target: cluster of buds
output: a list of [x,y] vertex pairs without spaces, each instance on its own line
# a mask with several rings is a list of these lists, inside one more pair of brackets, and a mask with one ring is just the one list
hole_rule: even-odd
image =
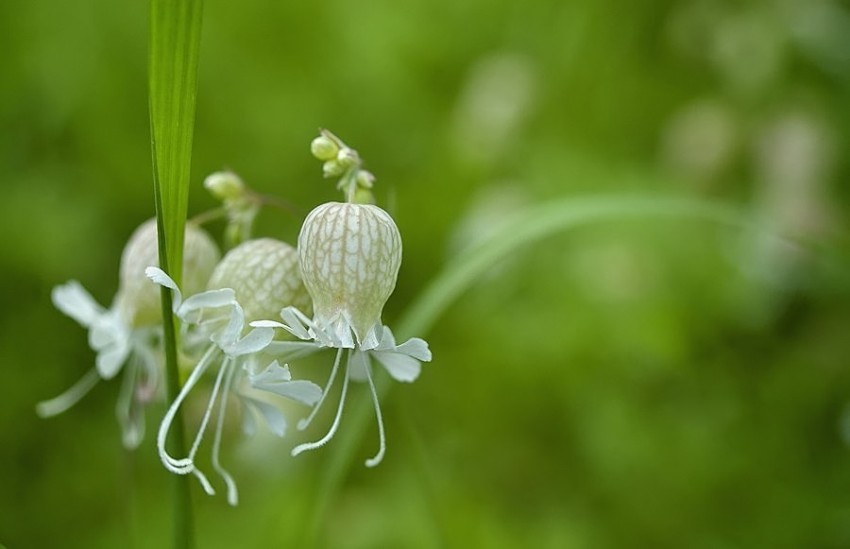
[[314,157],[323,161],[323,173],[326,178],[339,178],[337,188],[345,193],[346,201],[350,203],[373,204],[374,200],[371,190],[374,184],[375,178],[372,173],[362,168],[362,161],[357,151],[349,147],[330,131],[322,129],[319,136],[314,139],[311,144],[311,151]]
[[[295,247],[271,238],[251,239],[252,224],[262,202],[234,173],[221,172],[208,177],[204,185],[221,201],[229,222],[224,237],[232,249],[222,258],[209,236],[191,222],[187,227],[182,289],[156,265],[156,225],[149,220],[131,238],[121,259],[121,285],[112,308],[104,310],[74,281],[54,289],[54,304],[89,330],[90,345],[98,354],[96,367],[66,394],[37,406],[43,417],[60,413],[82,397],[99,378],[110,379],[127,363],[122,400],[118,408],[127,447],[137,447],[143,433],[144,417],[140,405],[152,399],[161,376],[162,323],[156,284],[173,293],[173,312],[182,323],[181,356],[189,371],[176,399],[171,402],[158,430],[157,447],[164,466],[173,473],[194,475],[208,494],[215,493],[212,484],[194,461],[209,426],[213,425],[211,464],[227,486],[228,502],[238,502],[237,484],[221,464],[219,454],[228,401],[241,403],[244,432],[253,434],[259,417],[275,435],[284,436],[288,422],[277,404],[282,397],[314,408],[297,426],[303,431],[321,409],[344,363],[344,373],[336,417],[324,438],[295,446],[292,455],[324,445],[332,438],[340,425],[350,380],[367,382],[375,409],[380,440],[378,453],[365,464],[378,465],[386,450],[384,427],[372,370],[373,357],[396,381],[413,382],[432,355],[425,341],[416,337],[397,345],[392,330],[381,322],[382,309],[395,287],[402,254],[401,236],[391,215],[372,203],[373,175],[363,169],[359,154],[325,129],[310,145],[314,156],[323,161],[324,176],[337,178],[347,201],[321,204],[306,216]],[[178,411],[205,377],[212,380],[208,400],[187,456],[170,456],[165,443]],[[326,349],[335,349],[335,357],[325,389],[306,379],[294,379],[290,367],[304,357]]]

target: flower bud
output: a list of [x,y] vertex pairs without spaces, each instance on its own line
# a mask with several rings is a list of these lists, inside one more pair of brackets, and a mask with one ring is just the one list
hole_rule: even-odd
[[310,297],[302,281],[298,261],[298,254],[295,248],[283,242],[268,237],[247,241],[229,251],[215,268],[209,280],[208,289],[232,288],[235,292],[236,298],[243,309],[246,322],[264,319],[276,319],[280,317],[281,308],[293,305],[308,314],[311,309]]
[[208,176],[204,181],[204,186],[217,200],[226,201],[240,198],[244,195],[245,189],[245,184],[235,173],[228,171],[216,172]]
[[359,163],[359,158],[357,154],[354,150],[345,147],[340,149],[336,157],[337,162],[346,170],[353,167],[357,166]]
[[323,165],[323,176],[326,178],[330,178],[340,176],[344,173],[346,168],[336,159],[332,159],[327,161]]
[[324,135],[320,135],[311,141],[311,151],[314,157],[323,161],[327,161],[336,158],[339,151],[339,146],[331,139]]
[[301,270],[306,288],[312,298],[317,323],[334,331],[341,340],[350,340],[352,330],[358,345],[363,346],[367,341],[375,338],[374,328],[380,321],[382,308],[394,289],[401,262],[402,244],[397,226],[388,213],[374,205],[331,202],[318,206],[307,216],[300,233],[298,243]]
[[[116,298],[118,307],[127,322],[131,326],[145,326],[161,322],[161,301],[159,287],[151,283],[145,275],[146,267],[159,264],[156,219],[150,219],[139,226],[131,236],[122,253],[119,274],[119,289]],[[204,289],[208,279],[220,257],[220,253],[216,244],[204,230],[191,224],[186,224],[183,260],[183,286],[186,295],[190,296]]]
[[364,170],[360,170],[357,174],[356,180],[358,187],[366,189],[371,189],[374,183],[375,177],[371,172]]

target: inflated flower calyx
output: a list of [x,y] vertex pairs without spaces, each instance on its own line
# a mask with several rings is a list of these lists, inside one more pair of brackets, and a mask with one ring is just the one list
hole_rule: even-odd
[[[376,330],[380,325],[382,308],[394,289],[401,262],[402,250],[401,238],[396,224],[387,212],[377,206],[364,204],[329,202],[316,207],[307,217],[302,227],[298,241],[301,270],[305,285],[313,301],[316,322],[330,330],[348,347],[353,347],[355,342],[362,348],[370,348],[378,345]],[[353,330],[355,340],[350,336]]]
[[[122,253],[119,272],[119,289],[115,303],[130,326],[147,326],[161,323],[161,301],[159,288],[150,282],[145,275],[145,267],[159,264],[156,219],[150,219],[139,226],[131,236]],[[186,225],[183,259],[183,285],[187,295],[192,295],[205,289],[209,278],[221,256],[217,245],[203,229],[190,223]]]
[[294,306],[307,311],[311,310],[311,300],[301,278],[297,250],[288,244],[271,238],[261,238],[247,241],[229,251],[215,269],[209,280],[208,289],[230,288],[234,290],[236,299],[243,308],[246,322],[257,320],[279,318],[281,309],[288,306]]

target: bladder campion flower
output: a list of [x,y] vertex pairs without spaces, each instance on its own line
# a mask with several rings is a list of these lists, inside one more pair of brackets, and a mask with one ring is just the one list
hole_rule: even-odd
[[[379,430],[379,451],[365,463],[370,467],[379,464],[385,452],[385,435],[380,406],[372,375],[372,356],[398,381],[411,382],[418,377],[422,363],[432,360],[426,341],[415,337],[397,346],[391,330],[382,324],[381,317],[383,307],[394,289],[401,263],[402,245],[400,234],[392,216],[377,206],[352,202],[364,186],[363,181],[372,186],[374,177],[360,169],[359,156],[330,133],[323,131],[321,137],[335,143],[339,151],[337,158],[343,157],[350,163],[339,184],[350,201],[345,203],[333,202],[320,205],[307,216],[299,234],[298,249],[302,277],[313,302],[314,314],[312,319],[296,307],[288,307],[281,312],[283,323],[268,321],[253,322],[254,327],[282,327],[302,340],[311,342],[315,349],[336,348],[337,352],[329,378],[321,397],[310,415],[297,426],[304,430],[315,416],[331,389],[342,361],[343,354],[347,354],[342,388],[335,418],[327,434],[317,441],[299,445],[292,450],[293,455],[322,446],[334,436],[342,417],[349,379],[367,382],[371,392]],[[281,348],[290,345],[295,353],[303,353],[303,344],[280,342]],[[327,143],[323,142],[318,157],[325,160]],[[312,147],[315,155],[317,147],[315,140]]]
[[397,227],[389,214],[376,206],[346,203],[328,203],[319,206],[308,215],[301,230],[298,245],[301,269],[305,285],[313,300],[314,314],[312,320],[295,307],[285,308],[281,314],[284,322],[262,321],[252,323],[258,327],[282,327],[300,339],[313,342],[316,348],[337,348],[337,353],[329,379],[318,403],[308,418],[298,424],[300,429],[305,429],[316,415],[332,386],[337,375],[344,351],[348,351],[342,388],[336,416],[327,434],[318,441],[299,445],[291,451],[293,455],[322,446],[334,436],[342,417],[349,379],[368,381],[379,427],[379,450],[374,457],[366,461],[367,466],[375,466],[382,460],[385,450],[385,436],[380,406],[372,376],[370,356],[375,358],[397,381],[412,382],[418,377],[422,362],[431,361],[431,354],[425,341],[415,337],[398,346],[390,329],[381,323],[381,310],[394,289],[401,260],[401,240]]
[[[239,496],[233,478],[221,465],[219,455],[228,395],[234,395],[246,409],[243,415],[243,429],[249,434],[254,431],[253,414],[264,418],[270,430],[278,436],[285,436],[286,421],[282,413],[273,405],[259,398],[252,389],[274,394],[310,405],[316,404],[322,393],[321,388],[309,381],[292,379],[288,366],[271,359],[266,352],[275,335],[272,327],[258,327],[248,330],[246,324],[289,305],[309,306],[309,299],[300,277],[296,250],[289,245],[269,238],[264,238],[245,242],[227,253],[210,278],[209,290],[182,301],[180,292],[173,280],[156,267],[147,268],[147,275],[153,281],[174,291],[174,311],[184,324],[205,336],[210,342],[163,419],[157,438],[158,451],[165,467],[176,474],[195,474],[208,494],[214,494],[214,490],[206,477],[195,465],[195,456],[201,443],[216,403],[218,408],[212,452],[212,466],[227,485],[229,504],[236,505]],[[218,369],[206,409],[187,458],[176,458],[168,454],[165,445],[168,434],[177,411],[205,373],[217,365]]]
[[[122,253],[119,271],[119,288],[111,307],[107,309],[98,304],[79,282],[73,280],[52,289],[52,301],[57,308],[89,330],[89,344],[96,353],[96,366],[61,396],[37,404],[37,413],[43,417],[54,416],[70,408],[91,390],[100,378],[107,380],[114,377],[126,366],[116,410],[122,433],[123,445],[128,448],[136,448],[144,436],[144,407],[157,395],[160,378],[161,309],[159,292],[144,277],[144,266],[157,262],[157,238],[156,219],[151,219],[142,224],[131,236]],[[206,232],[193,225],[187,225],[185,237],[184,271],[187,291],[191,294],[203,289],[220,255],[217,247]]]

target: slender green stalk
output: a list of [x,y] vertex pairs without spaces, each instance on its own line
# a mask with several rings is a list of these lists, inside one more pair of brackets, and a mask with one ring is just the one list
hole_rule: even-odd
[[[491,236],[471,251],[460,255],[447,265],[407,309],[397,325],[397,332],[401,340],[413,336],[424,337],[447,308],[492,267],[510,254],[528,248],[541,239],[581,226],[600,222],[639,217],[661,218],[669,217],[707,221],[729,226],[764,231],[763,227],[757,226],[751,215],[729,206],[698,199],[653,196],[599,196],[595,197],[572,197],[531,207],[510,218]],[[364,431],[372,419],[373,407],[369,399],[361,399],[352,405],[346,420],[348,425],[336,438],[334,451],[329,457],[314,504],[313,518],[307,540],[314,544],[318,541],[325,514],[332,498],[354,461],[354,454]],[[377,389],[380,396],[384,395],[391,385],[383,378],[378,380]],[[438,367],[439,357],[435,356],[435,362],[427,368]]]
[[[181,279],[184,232],[186,223],[200,43],[202,0],[150,0],[149,56],[149,108],[160,267],[179,284]],[[167,396],[170,402],[177,398],[180,388],[177,354],[178,342],[176,320],[172,313],[172,295],[164,287],[161,292],[162,304]],[[174,474],[174,548],[185,549],[194,547],[194,534],[189,476]],[[172,455],[183,455],[185,447],[182,416],[178,411],[168,444]]]
[[[174,545],[175,549],[188,549],[194,547],[194,525],[190,488],[190,475],[171,475],[173,479]],[[172,307],[171,293],[163,289],[161,293],[163,313],[164,346],[166,361],[166,377],[167,401],[172,402],[177,399],[180,389],[179,369],[177,363],[177,341],[175,319],[171,313]],[[185,455],[186,446],[182,415],[179,410],[174,419],[175,428],[171,429],[171,435],[168,441],[169,452],[173,455]],[[162,238],[159,243],[162,251]],[[160,262],[164,254],[160,253]]]

